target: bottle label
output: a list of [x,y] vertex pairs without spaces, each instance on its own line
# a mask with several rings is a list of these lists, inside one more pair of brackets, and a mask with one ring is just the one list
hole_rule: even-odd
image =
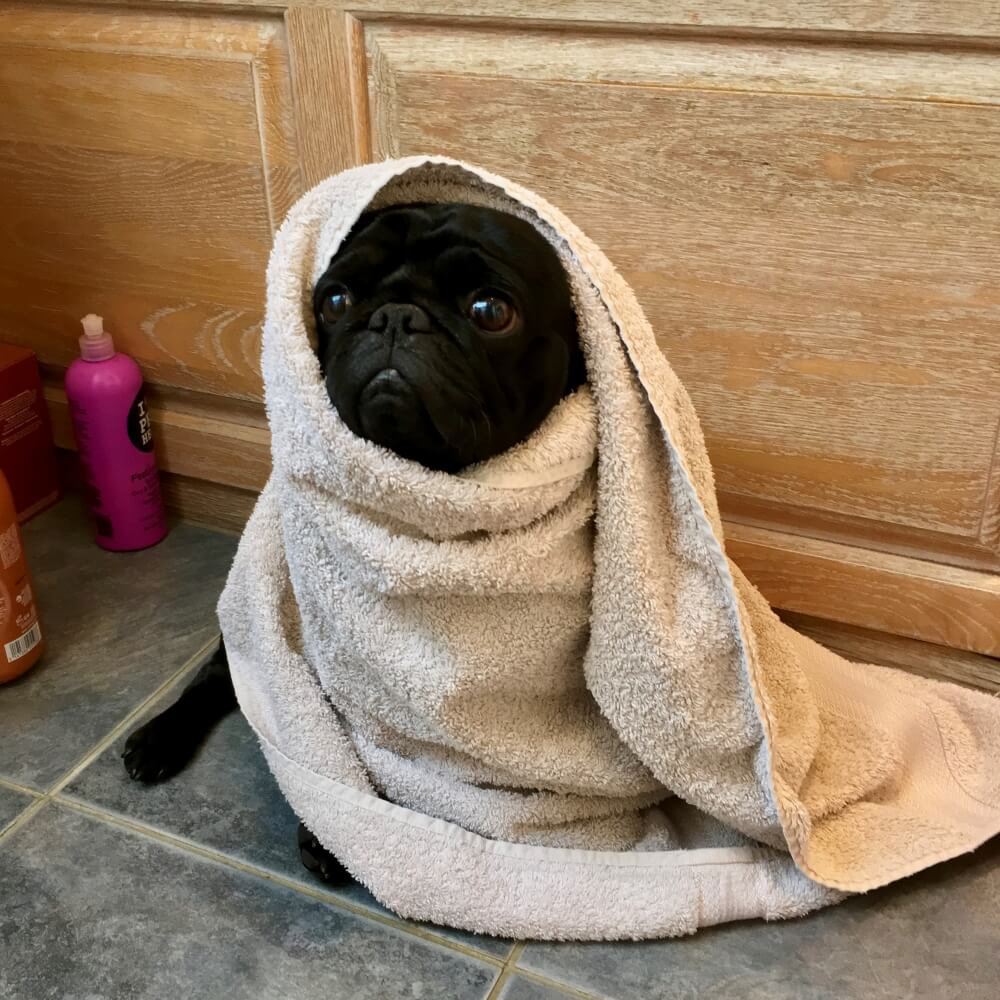
[[37,621],[14,641],[4,644],[4,652],[8,662],[12,662],[27,654],[38,645],[41,640],[41,630]]
[[13,566],[21,557],[22,552],[17,522],[13,521],[6,531],[0,533],[0,562],[5,570]]
[[129,409],[127,424],[127,433],[132,444],[138,449],[147,453],[153,451],[153,439],[151,422],[141,387]]

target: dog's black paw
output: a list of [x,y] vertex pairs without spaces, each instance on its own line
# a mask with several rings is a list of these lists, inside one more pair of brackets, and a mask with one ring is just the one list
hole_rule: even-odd
[[350,874],[341,864],[319,841],[308,829],[305,825],[300,822],[297,835],[300,858],[305,868],[320,878],[323,882],[333,885],[342,885],[350,882],[352,878]]
[[145,783],[155,783],[169,779],[184,767],[192,757],[195,748],[182,738],[170,721],[161,715],[154,718],[133,732],[127,739],[122,755],[125,768],[131,779]]

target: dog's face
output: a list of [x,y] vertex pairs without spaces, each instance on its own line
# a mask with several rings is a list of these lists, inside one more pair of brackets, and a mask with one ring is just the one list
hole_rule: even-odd
[[583,362],[577,342],[576,323],[565,273],[552,247],[529,223],[496,210],[464,205],[413,205],[388,208],[362,216],[316,285],[313,299],[318,351],[330,400],[352,432],[430,468],[451,472],[504,451],[533,432],[560,398],[584,380]]

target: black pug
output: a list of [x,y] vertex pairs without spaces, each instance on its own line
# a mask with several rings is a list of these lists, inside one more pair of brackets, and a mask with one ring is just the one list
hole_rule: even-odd
[[[499,454],[531,434],[560,399],[584,382],[585,372],[567,278],[554,250],[530,223],[496,210],[474,206],[422,204],[392,207],[362,215],[313,289],[317,350],[329,398],[346,425],[356,434],[434,470],[452,472]],[[131,734],[122,753],[131,778],[148,783],[166,780],[186,765],[215,723],[237,706],[223,645],[199,672],[177,702]],[[304,865],[327,882],[340,882],[349,876],[301,823],[297,840]]]

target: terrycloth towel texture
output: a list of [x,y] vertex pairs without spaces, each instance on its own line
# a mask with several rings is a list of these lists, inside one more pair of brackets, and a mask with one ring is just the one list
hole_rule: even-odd
[[[433,157],[379,163],[332,176],[298,201],[278,235],[270,263],[263,363],[275,467],[242,540],[219,610],[240,702],[291,805],[320,839],[386,905],[404,916],[495,934],[536,938],[638,938],[673,935],[732,918],[794,916],[974,848],[1000,829],[1000,702],[981,694],[882,668],[850,664],[783,625],[725,554],[711,468],[692,404],[660,350],[632,291],[592,242],[538,195],[478,169]],[[352,435],[329,404],[311,343],[310,289],[364,208],[411,201],[467,202],[499,208],[530,220],[556,248],[570,277],[588,371],[588,386],[563,402],[529,441],[458,476],[432,472]]]

